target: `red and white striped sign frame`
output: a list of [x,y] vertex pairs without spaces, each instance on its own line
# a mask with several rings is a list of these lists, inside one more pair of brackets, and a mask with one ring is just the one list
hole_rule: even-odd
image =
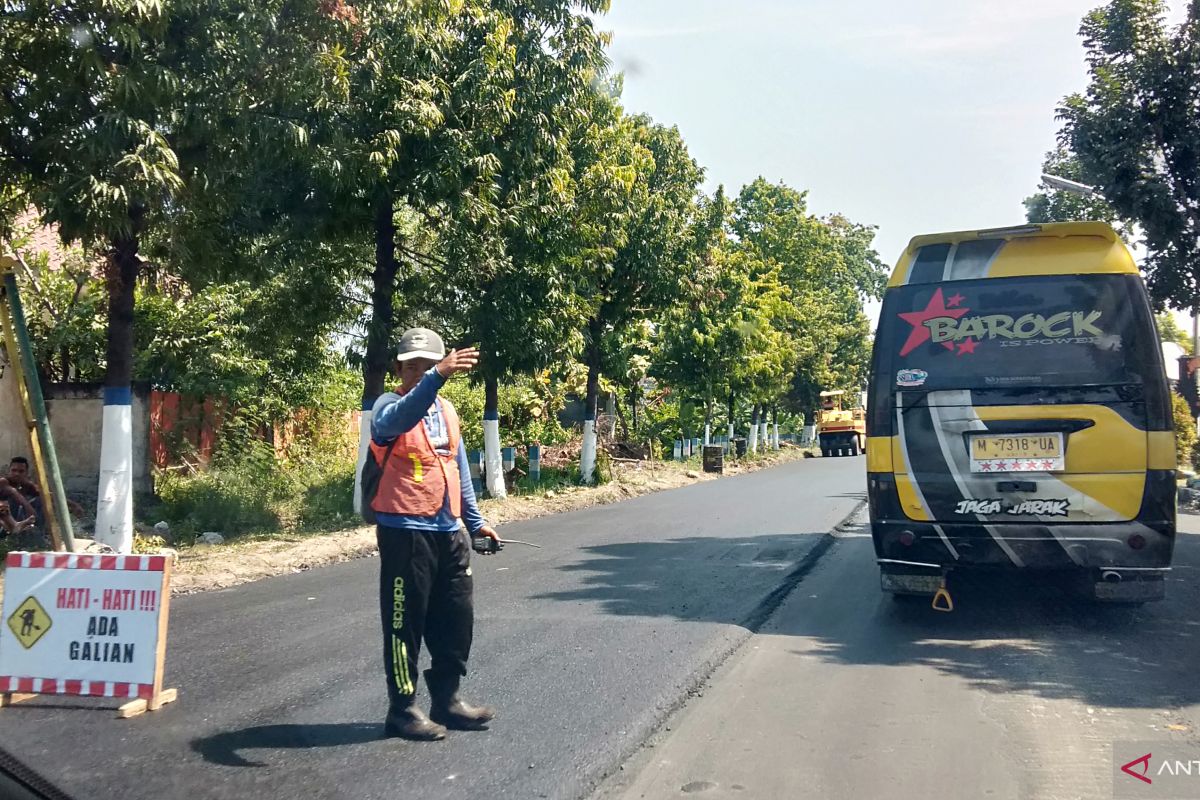
[[[39,677],[0,675],[0,695],[28,695],[43,694],[98,697],[147,701],[152,709],[157,707],[156,700],[163,695],[162,684],[170,596],[169,583],[171,561],[166,555],[131,555],[11,552],[6,556],[6,569],[25,568],[155,572],[162,573],[160,596],[161,604],[153,683],[136,683],[45,678]],[[174,690],[170,690],[172,700]]]
[[25,694],[51,694],[119,698],[138,698],[151,699],[156,692],[153,684],[106,682],[94,682],[78,680],[64,680],[22,677],[0,677],[0,694],[20,693]]
[[162,572],[166,570],[167,557],[159,555],[101,555],[50,553],[10,552],[6,559],[6,567],[11,568],[15,567],[61,569],[89,569]]

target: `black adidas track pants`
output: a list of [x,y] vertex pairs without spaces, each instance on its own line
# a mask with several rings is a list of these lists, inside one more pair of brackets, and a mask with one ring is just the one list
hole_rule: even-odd
[[473,581],[470,569],[471,539],[463,528],[454,533],[424,531],[377,526],[377,539],[380,558],[380,597],[388,694],[392,703],[408,701],[416,692],[418,662],[422,638],[428,647],[431,659],[430,678],[456,681],[466,673],[473,635]]

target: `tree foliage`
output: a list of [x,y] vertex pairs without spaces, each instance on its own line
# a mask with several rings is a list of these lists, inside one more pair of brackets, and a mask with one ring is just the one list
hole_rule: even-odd
[[1189,3],[1186,22],[1172,30],[1165,22],[1166,5],[1162,0],[1115,0],[1085,16],[1080,32],[1086,48],[1090,82],[1085,92],[1066,97],[1061,108],[1063,145],[1077,155],[1083,173],[1121,217],[1138,223],[1148,252],[1143,264],[1151,293],[1156,300],[1184,310],[1200,305],[1200,146],[1200,115],[1196,114],[1200,69],[1200,4]]
[[[558,438],[557,413],[576,382],[593,414],[602,388],[623,392],[635,431],[641,406],[660,424],[711,422],[720,404],[806,410],[824,388],[858,388],[870,344],[862,302],[881,293],[884,270],[872,246],[875,230],[837,215],[816,216],[802,191],[758,178],[732,197],[700,195],[703,173],[678,129],[625,111],[592,18],[608,2],[555,0],[83,0],[67,4],[35,1],[4,5],[0,20],[0,226],[29,206],[77,246],[64,269],[34,264],[28,275],[40,363],[49,377],[147,379],[160,388],[227,399],[258,421],[281,417],[300,406],[346,407],[348,365],[362,368],[361,399],[371,400],[384,389],[397,327],[421,323],[445,332],[448,343],[483,345],[484,405],[522,437]],[[473,415],[479,386],[462,387],[464,410]]]

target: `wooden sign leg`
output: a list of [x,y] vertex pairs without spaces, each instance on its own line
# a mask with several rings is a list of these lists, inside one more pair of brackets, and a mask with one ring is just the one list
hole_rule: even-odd
[[37,696],[36,694],[28,693],[5,693],[0,695],[0,707],[14,705],[18,703],[26,701]]
[[178,693],[176,688],[162,689],[162,679],[164,670],[167,632],[169,614],[171,561],[169,559],[165,564],[160,591],[161,604],[154,676],[154,690],[151,699],[139,698],[121,706],[116,714],[120,718],[129,718],[146,712],[159,710],[163,706],[176,700]]
[[120,706],[117,712],[117,716],[122,719],[134,717],[146,712],[158,710],[163,706],[176,700],[178,695],[177,689],[171,688],[162,691],[150,699],[140,698]]

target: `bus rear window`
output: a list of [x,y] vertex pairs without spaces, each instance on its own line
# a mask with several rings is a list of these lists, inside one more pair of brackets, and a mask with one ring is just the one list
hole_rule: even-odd
[[1142,383],[1159,379],[1146,371],[1160,369],[1157,336],[1141,282],[1133,275],[1072,275],[990,279],[895,287],[889,290],[882,309],[877,345],[882,350],[877,377],[901,388],[988,388]]

